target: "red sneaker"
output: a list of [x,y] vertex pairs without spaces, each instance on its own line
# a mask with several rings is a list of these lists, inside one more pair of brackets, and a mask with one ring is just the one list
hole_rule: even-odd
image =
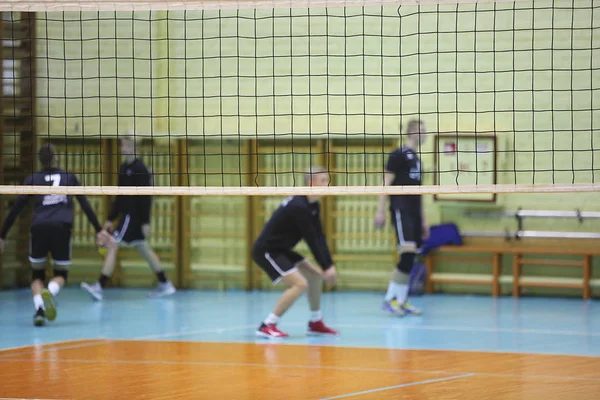
[[340,331],[337,331],[328,327],[324,324],[322,320],[318,321],[314,322],[310,322],[309,321],[307,334],[310,335],[338,335]]
[[255,332],[256,336],[268,338],[285,338],[289,336],[289,335],[277,329],[276,325],[274,324],[266,324],[262,323],[258,330]]

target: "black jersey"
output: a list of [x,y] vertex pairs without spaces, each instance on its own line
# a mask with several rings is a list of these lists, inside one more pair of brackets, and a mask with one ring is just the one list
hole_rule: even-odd
[[[394,173],[394,179],[391,185],[398,186],[421,185],[421,164],[416,152],[409,148],[403,147],[392,152],[389,156],[386,168],[388,172]],[[421,208],[421,195],[392,195],[390,198],[390,206],[394,208],[402,207]]]
[[[113,203],[107,219],[113,220],[120,215],[130,215],[131,218],[141,224],[148,224],[150,220],[150,216],[152,203],[152,196],[122,195],[118,195]],[[152,176],[149,170],[140,159],[136,159],[130,163],[123,163],[120,167],[118,181],[118,186],[153,186],[153,181]]]
[[[73,224],[74,216],[74,207],[73,196],[69,195],[55,194],[48,194],[44,195],[19,195],[9,214],[6,219],[0,232],[0,238],[4,238],[14,223],[17,217],[27,204],[30,197],[34,197],[34,209],[32,226],[44,224],[67,225]],[[24,185],[45,186],[79,186],[80,184],[76,176],[73,174],[57,168],[50,168],[34,173],[25,179]],[[76,195],[78,202],[89,220],[93,225],[97,232],[101,230],[100,224],[85,195]]]
[[328,269],[333,263],[322,228],[320,218],[320,208],[318,202],[310,203],[306,196],[294,196],[286,199],[274,212],[256,241],[255,247],[276,251],[292,250],[302,238],[308,245],[316,260],[323,269]]

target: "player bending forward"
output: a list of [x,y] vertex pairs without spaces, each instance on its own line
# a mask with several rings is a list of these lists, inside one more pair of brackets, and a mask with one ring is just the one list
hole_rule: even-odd
[[[415,263],[415,258],[428,234],[428,228],[426,224],[420,195],[395,195],[390,197],[389,209],[391,214],[391,220],[396,232],[400,257],[398,264],[393,271],[391,280],[382,306],[383,310],[398,316],[404,316],[410,314],[421,314],[421,310],[413,306],[408,302],[409,280],[411,271]],[[406,145],[392,152],[388,160],[384,180],[385,186],[421,185],[421,164],[417,154],[419,147],[425,140],[427,132],[423,123],[419,120],[412,120],[408,123],[406,135]],[[375,219],[376,228],[382,228],[386,221],[386,201],[388,196],[380,196],[378,209]]]
[[[261,324],[255,334],[260,337],[273,338],[285,338],[287,334],[277,329],[278,321],[302,294],[307,291],[311,313],[307,334],[312,335],[337,335],[338,331],[331,329],[323,323],[321,311],[322,279],[333,285],[336,279],[336,271],[322,229],[318,201],[321,196],[294,196],[286,199],[275,211],[254,244],[253,251],[253,259],[275,283],[282,281],[287,287],[280,297],[274,309]],[[328,177],[323,168],[312,168],[305,176],[305,184],[309,186],[328,186]],[[304,239],[323,271],[316,267],[302,256],[292,250],[301,239]]]
[[[176,289],[166,276],[162,268],[158,257],[148,244],[147,239],[150,233],[150,219],[152,200],[152,196],[118,195],[112,205],[112,208],[104,225],[105,230],[112,231],[113,226],[112,221],[121,215],[120,224],[114,232],[114,240],[107,245],[107,252],[99,280],[93,284],[82,283],[81,287],[89,293],[93,299],[99,301],[103,299],[103,291],[113,274],[118,250],[121,245],[132,245],[149,265],[158,280],[158,287],[148,295],[152,298],[166,296],[175,293]],[[141,160],[136,157],[136,138],[132,135],[127,135],[121,138],[121,153],[126,158],[119,171],[118,186],[152,186],[152,177],[150,172]]]
[[[71,236],[74,217],[74,207],[73,196],[58,194],[49,194],[45,195],[20,195],[5,220],[0,233],[0,254],[4,249],[6,236],[19,214],[27,204],[30,197],[34,198],[33,220],[30,230],[30,241],[29,258],[32,270],[32,279],[31,286],[35,311],[34,320],[34,326],[43,326],[46,320],[51,321],[55,320],[57,313],[53,299],[66,283],[71,262]],[[43,167],[42,171],[36,172],[25,179],[24,185],[47,186],[80,186],[79,181],[75,175],[58,168],[59,158],[53,145],[45,143],[39,151],[39,159]],[[98,241],[105,241],[110,239],[110,235],[102,228],[85,195],[77,195],[76,197],[83,211],[96,230]],[[52,257],[54,266],[53,277],[48,284],[47,289],[44,288],[47,256],[49,252]]]

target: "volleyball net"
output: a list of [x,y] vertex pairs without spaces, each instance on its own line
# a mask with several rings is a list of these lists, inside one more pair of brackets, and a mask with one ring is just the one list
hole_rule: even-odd
[[[482,1],[478,2],[338,2],[114,2],[3,2],[2,9],[2,169],[1,193],[47,193],[201,195],[281,195],[314,193],[344,195],[415,193],[446,195],[537,192],[597,192],[600,188],[600,5],[590,0]],[[418,152],[422,162],[422,187],[384,187],[382,183],[388,153],[406,144],[406,125],[412,120],[422,120],[428,132]],[[55,143],[61,156],[61,167],[80,176],[83,187],[24,187],[22,175],[39,169],[35,150],[45,142]],[[140,141],[137,154],[152,168],[156,186],[147,188],[117,188],[120,136],[132,130]],[[312,165],[324,165],[331,177],[329,188],[306,188],[302,175]]]

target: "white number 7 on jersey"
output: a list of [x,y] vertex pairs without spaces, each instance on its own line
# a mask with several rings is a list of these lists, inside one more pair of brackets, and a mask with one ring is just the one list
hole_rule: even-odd
[[52,174],[50,175],[46,175],[45,177],[45,181],[48,182],[52,181],[52,186],[60,186],[61,179],[61,175],[59,174]]

